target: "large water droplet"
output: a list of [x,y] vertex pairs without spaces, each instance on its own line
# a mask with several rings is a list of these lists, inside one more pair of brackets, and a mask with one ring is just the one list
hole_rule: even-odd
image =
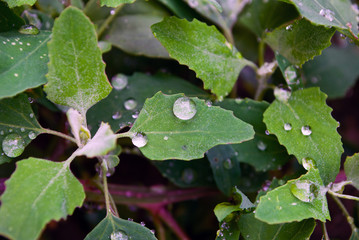
[[113,87],[117,90],[121,90],[125,88],[127,86],[128,82],[128,77],[126,75],[122,74],[118,74],[113,77],[112,78],[111,82]]
[[135,99],[131,98],[129,99],[128,99],[124,102],[124,106],[126,110],[132,110],[136,108],[137,106],[137,101]]
[[265,151],[267,147],[267,145],[263,142],[262,141],[258,141],[257,146],[257,148],[261,151]]
[[276,98],[280,101],[285,102],[287,102],[291,95],[291,90],[289,89],[277,87],[274,90],[274,94]]
[[11,134],[10,134],[5,137],[2,143],[2,148],[5,154],[9,157],[16,157],[20,156],[23,152],[25,148],[25,143],[22,137],[19,135],[15,133]]
[[223,167],[228,170],[232,169],[233,168],[233,164],[231,159],[229,158],[223,161]]
[[28,134],[28,137],[32,140],[36,138],[36,134],[32,131],[31,130]]
[[111,235],[111,240],[128,240],[129,238],[127,234],[125,232],[121,231],[114,231],[116,232],[112,232]]
[[303,158],[302,160],[302,164],[305,169],[309,171],[312,168],[316,168],[314,160],[311,158]]
[[331,22],[333,21],[335,13],[329,9],[321,9],[319,13],[320,15],[324,17]]
[[284,125],[284,129],[285,131],[289,131],[293,128],[292,127],[290,123],[285,123]]
[[173,107],[173,112],[176,117],[182,120],[187,120],[192,119],[195,115],[197,111],[196,109],[196,105],[194,101],[186,97],[182,97],[178,99],[177,99],[174,104]]
[[297,74],[296,70],[294,66],[289,66],[285,69],[284,73],[285,79],[288,84],[288,85],[295,84],[297,79]]
[[318,193],[318,188],[314,182],[307,180],[298,180],[290,186],[291,193],[297,198],[302,201],[305,202],[311,202],[317,197]]
[[116,120],[120,119],[122,117],[122,113],[120,112],[115,112],[112,116],[113,119]]
[[185,168],[182,173],[181,179],[187,184],[189,184],[193,182],[195,177],[195,174],[193,169],[189,168]]
[[19,30],[18,29],[19,33],[24,34],[35,35],[39,33],[39,29],[35,26],[30,24],[29,25],[25,25],[21,26]]
[[311,135],[312,132],[310,126],[302,126],[301,131],[303,135],[307,136]]
[[136,133],[132,138],[132,142],[135,146],[140,148],[145,146],[146,145],[148,141],[147,136],[143,133]]

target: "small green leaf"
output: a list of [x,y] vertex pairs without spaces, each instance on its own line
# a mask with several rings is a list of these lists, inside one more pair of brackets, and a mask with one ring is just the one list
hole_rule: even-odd
[[1,11],[0,20],[0,32],[4,32],[19,28],[23,25],[25,24],[24,20],[17,15],[11,10],[9,8],[6,3],[1,1],[0,4],[0,13]]
[[35,5],[36,0],[3,0],[8,4],[10,8],[15,8],[13,7],[21,6],[26,4],[32,6],[34,3]]
[[[186,98],[183,94],[171,95],[164,95],[159,92],[153,97],[147,100],[136,121],[130,131],[134,135],[141,132],[147,143],[140,148],[141,152],[148,158],[153,160],[176,159],[190,160],[203,157],[205,152],[211,148],[220,144],[239,143],[251,139],[254,133],[251,126],[234,117],[232,112],[213,106],[208,106],[204,101],[197,98]],[[188,101],[182,104],[183,111],[176,112],[176,106],[183,97]],[[132,140],[135,144],[134,137]]]
[[358,190],[359,188],[359,154],[357,153],[352,156],[347,158],[344,165],[345,174],[346,174],[348,181],[352,181],[353,186],[355,186]]
[[311,88],[302,90],[295,91],[287,102],[275,100],[264,114],[264,121],[268,128],[269,132],[276,135],[280,143],[286,147],[289,154],[294,154],[300,163],[305,159],[310,158],[314,160],[315,166],[319,169],[320,175],[325,185],[333,181],[338,173],[340,165],[340,158],[343,150],[340,136],[336,130],[338,126],[337,121],[330,116],[331,110],[326,104],[326,95],[317,88]]
[[111,87],[104,72],[105,65],[102,60],[102,55],[97,43],[95,29],[93,25],[80,9],[69,7],[62,12],[59,18],[55,21],[52,38],[48,45],[50,57],[49,67],[48,82],[44,87],[49,99],[55,103],[71,107],[79,111],[84,117],[88,108],[107,96],[111,92]]
[[17,162],[17,169],[6,183],[6,192],[1,196],[2,203],[0,210],[0,233],[10,238],[20,240],[26,240],[37,239],[47,223],[52,220],[59,220],[72,214],[75,208],[81,206],[85,197],[83,187],[70,171],[68,162],[52,162],[47,160],[34,158],[31,158]]
[[0,81],[1,85],[0,92],[0,98],[15,96],[15,95],[24,91],[30,88],[34,88],[46,83],[45,75],[47,72],[48,53],[46,44],[50,39],[50,32],[42,31],[38,35],[22,34],[12,31],[8,32],[0,33]]
[[184,19],[179,19],[175,17],[164,18],[162,22],[152,25],[152,30],[155,36],[164,46],[172,57],[177,60],[182,64],[188,65],[190,69],[194,70],[199,78],[204,81],[204,89],[209,89],[221,99],[230,92],[241,70],[248,64],[248,60],[244,59],[241,55],[225,38],[214,26],[209,26],[195,19],[191,23]]
[[281,240],[285,240],[289,239],[294,240],[304,240],[309,239],[316,225],[314,219],[308,219],[298,222],[287,223],[281,224],[268,224],[259,220],[255,218],[253,213],[245,214],[240,217],[238,224],[240,229],[241,235],[245,240],[271,240],[276,239]]
[[[43,130],[37,121],[31,108],[30,104],[26,95],[25,94],[21,94],[15,97],[0,100],[0,144],[0,164],[1,164],[10,160],[9,156],[10,157],[14,156],[11,151],[6,151],[2,148],[5,146],[8,150],[12,149],[16,151],[16,155],[20,155],[26,146],[41,133],[43,132]],[[12,147],[7,144],[2,143],[6,137],[10,135],[14,137],[14,134],[16,134],[16,138],[19,144],[18,146],[14,145]]]
[[85,240],[113,239],[124,240],[128,239],[141,240],[156,240],[155,236],[148,228],[144,227],[137,223],[119,218],[109,213],[86,237]]
[[80,147],[84,147],[83,146],[91,136],[88,130],[84,125],[85,124],[85,120],[81,114],[77,111],[71,108],[67,111],[66,115],[67,115],[68,122],[71,128],[71,132],[74,137],[75,137],[77,145]]
[[328,29],[322,26],[316,26],[307,20],[303,19],[295,21],[289,25],[277,28],[272,32],[268,33],[264,39],[274,51],[277,51],[286,58],[294,65],[301,65],[307,61],[314,58],[315,56],[320,55],[322,50],[330,46],[331,42],[330,43],[331,38],[335,32],[335,29],[333,28]]
[[[269,224],[274,224],[290,222],[311,218],[317,219],[323,222],[330,220],[329,209],[328,211],[327,201],[325,197],[326,192],[325,190],[317,169],[312,168],[307,174],[301,176],[300,178],[288,181],[286,184],[268,192],[265,196],[260,197],[260,201],[256,209],[255,216],[256,218]],[[310,181],[316,188],[311,192],[307,193],[315,196],[309,201],[305,201],[297,197],[297,192],[293,191],[293,186],[303,190],[301,182]]]
[[117,7],[122,4],[132,3],[136,1],[134,0],[103,0],[99,1],[101,2],[101,8],[102,6],[113,7]]

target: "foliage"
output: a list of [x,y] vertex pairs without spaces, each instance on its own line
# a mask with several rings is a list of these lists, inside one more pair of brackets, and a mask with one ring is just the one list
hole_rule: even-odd
[[[337,217],[328,206],[327,196],[332,197],[344,214],[352,231],[342,231],[346,238],[356,239],[358,234],[357,217],[350,214],[339,198],[359,201],[357,196],[343,192],[347,184],[359,189],[359,169],[358,146],[346,132],[340,129],[335,98],[345,99],[354,94],[352,88],[358,78],[359,12],[356,1],[312,0],[149,0],[78,0],[60,1],[7,0],[0,2],[0,191],[0,235],[12,239],[47,239],[60,220],[83,214],[81,225],[88,226],[79,236],[66,231],[66,238],[77,239],[228,239],[309,239],[317,224],[323,224],[323,235],[327,236],[326,221]],[[133,214],[121,205],[144,209],[147,213],[133,220]],[[90,205],[105,209],[105,215],[100,211],[87,211]],[[210,208],[200,200],[203,196],[211,201]],[[146,228],[143,218],[151,222]],[[348,119],[355,119],[348,110]],[[345,161],[341,171],[342,154]],[[347,120],[345,128],[351,130]],[[88,217],[95,212],[97,217]]]

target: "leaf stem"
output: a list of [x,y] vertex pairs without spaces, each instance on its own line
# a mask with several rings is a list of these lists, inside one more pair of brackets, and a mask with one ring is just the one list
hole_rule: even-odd
[[233,35],[230,29],[226,27],[222,27],[223,33],[225,37],[228,41],[229,42],[234,46],[235,42],[234,44],[234,41]]
[[324,237],[325,240],[330,240],[327,230],[325,222],[322,222],[322,229]]
[[127,137],[131,138],[133,134],[133,133],[128,131],[128,132],[116,134],[117,136],[117,138],[123,138]]
[[263,40],[260,40],[258,48],[258,63],[259,67],[263,65],[264,63],[265,46],[265,44]]
[[356,227],[354,223],[354,219],[352,218],[347,210],[344,205],[336,195],[337,194],[332,194],[335,193],[329,190],[330,191],[328,191],[330,195],[337,204],[342,211],[348,222],[353,232],[354,230],[355,232]]
[[352,200],[359,201],[359,197],[351,196],[352,195],[340,194],[335,192],[331,190],[328,190],[329,193],[340,198]]
[[102,176],[103,187],[105,198],[105,202],[106,206],[107,214],[111,213],[116,216],[118,216],[118,214],[116,208],[111,207],[110,196],[109,190],[108,189],[107,178],[106,173],[107,175],[107,169],[106,162],[104,161],[101,162]]
[[153,219],[154,224],[156,229],[157,236],[159,240],[166,240],[166,236],[164,227],[160,219],[157,215],[152,212],[151,212]]
[[63,133],[59,132],[49,129],[47,129],[43,128],[42,131],[42,133],[50,134],[53,135],[64,138],[65,139],[75,143],[76,145],[76,139]]
[[110,14],[99,28],[97,32],[98,38],[99,39],[100,39],[105,31],[108,27],[109,25],[114,19],[118,13],[124,6],[126,4],[120,4],[115,8],[114,12]]

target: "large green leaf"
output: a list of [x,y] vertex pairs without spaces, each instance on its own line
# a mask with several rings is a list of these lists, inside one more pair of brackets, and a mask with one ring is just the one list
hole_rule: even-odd
[[188,65],[190,69],[194,70],[199,78],[204,81],[204,89],[209,89],[221,99],[230,92],[240,72],[244,66],[248,64],[248,60],[245,60],[237,50],[231,44],[227,42],[223,35],[213,26],[209,26],[195,19],[191,23],[184,19],[179,19],[175,17],[164,18],[163,21],[152,26],[152,30],[155,36],[164,46],[172,57],[177,60],[182,64]]
[[5,0],[5,2],[7,2],[10,8],[13,8],[19,6],[25,5],[25,4],[33,6],[32,5],[37,1],[35,0]]
[[93,25],[83,12],[73,7],[69,7],[63,11],[58,19],[56,19],[53,30],[52,39],[48,45],[50,57],[49,68],[48,83],[44,86],[50,100],[58,104],[69,106],[77,110],[85,117],[86,111],[93,105],[100,100],[106,97],[111,92],[111,87],[104,72],[105,66],[102,60],[102,55],[97,43],[95,29]]
[[345,175],[346,173],[347,179],[348,181],[352,181],[353,186],[355,186],[358,190],[359,188],[359,154],[357,153],[352,156],[347,158],[344,165]]
[[147,228],[135,222],[126,220],[116,217],[110,213],[86,236],[85,240],[93,240],[108,239],[125,240],[129,239],[140,240],[156,240],[155,235]]
[[319,86],[321,90],[327,94],[329,98],[334,98],[343,97],[347,91],[356,81],[359,75],[359,51],[357,47],[350,45],[345,48],[336,48],[332,47],[324,50],[321,55],[316,57],[311,61],[308,62],[303,65],[303,73],[307,81],[305,86]]
[[[87,114],[88,125],[92,127],[91,132],[95,133],[101,121],[109,123],[114,132],[127,125],[131,125],[136,119],[140,110],[141,110],[146,99],[151,97],[159,91],[161,91],[166,94],[184,93],[188,96],[196,96],[204,98],[210,96],[206,92],[186,81],[177,77],[171,75],[158,73],[152,76],[150,75],[140,73],[136,73],[129,77],[120,74],[119,77],[114,76],[111,83],[116,86],[116,82],[127,81],[127,83],[123,88],[118,90],[115,86],[109,96],[98,103],[89,110]],[[127,109],[124,105],[125,101],[132,99],[138,104],[132,109]]]
[[46,83],[45,73],[47,73],[48,53],[46,44],[50,39],[50,32],[42,31],[38,35],[25,34],[21,34],[16,31],[12,31],[10,32],[6,32],[0,33],[0,82],[1,86],[0,91],[0,98],[15,96],[17,94],[29,88],[34,88]]
[[79,181],[74,177],[69,168],[69,162],[52,162],[47,160],[34,158],[30,158],[17,163],[17,169],[6,183],[6,192],[1,196],[2,203],[0,210],[0,233],[10,238],[20,240],[26,240],[37,239],[47,223],[52,220],[59,220],[66,217],[67,215],[72,214],[75,208],[81,206],[85,197],[83,188]]
[[281,224],[268,224],[259,220],[255,218],[253,213],[241,215],[238,223],[242,237],[246,240],[274,240],[272,239],[281,240],[289,240],[287,239],[296,240],[304,240],[309,239],[313,231],[316,224],[314,219],[308,219],[298,222],[287,223]]
[[24,20],[17,15],[11,10],[9,8],[6,3],[1,1],[0,4],[0,13],[1,11],[0,18],[0,32],[2,32],[9,31],[13,29],[17,29],[21,27],[21,26],[25,24]]
[[[26,145],[28,145],[39,134],[44,131],[43,130],[37,121],[31,108],[30,104],[26,95],[25,94],[21,94],[15,97],[0,100],[0,144],[0,164],[10,160],[12,156],[13,157],[21,155]],[[11,139],[16,140],[13,144],[9,144]],[[5,143],[2,142],[6,139]]]
[[331,42],[330,41],[335,31],[334,27],[329,29],[322,26],[316,26],[307,20],[303,19],[295,21],[289,25],[276,28],[273,32],[268,33],[265,37],[265,42],[269,44],[271,48],[275,51],[277,51],[286,58],[294,65],[301,65],[307,61],[318,55],[320,55],[322,50],[330,46]]
[[264,121],[268,128],[269,132],[276,135],[280,143],[286,147],[289,154],[294,154],[301,164],[303,159],[310,159],[314,160],[316,167],[320,170],[320,175],[325,185],[334,180],[339,171],[341,155],[343,151],[340,135],[336,131],[338,124],[331,116],[331,108],[326,105],[326,95],[317,88],[310,88],[294,92],[287,102],[283,101],[275,100],[264,114]]
[[100,3],[101,1],[101,6],[116,7],[117,7],[122,4],[131,3],[135,2],[135,0],[101,0]]
[[197,98],[186,98],[183,94],[171,95],[165,95],[159,92],[153,97],[145,102],[144,106],[139,116],[130,131],[133,135],[132,141],[140,140],[145,141],[145,145],[139,149],[147,157],[153,160],[176,159],[180,159],[189,160],[203,157],[205,152],[211,148],[219,144],[238,143],[251,139],[254,133],[251,126],[234,117],[232,112],[220,108],[215,106],[208,106],[204,101]]
[[[330,217],[326,199],[323,184],[317,169],[311,168],[306,175],[302,175],[300,178],[288,181],[286,184],[268,192],[265,196],[260,197],[260,200],[255,212],[255,216],[256,218],[269,224],[276,224],[296,221],[300,221],[304,219],[313,218],[325,222],[327,218],[330,221]],[[305,184],[311,183],[308,189],[313,191],[306,191],[304,197],[302,192],[297,191]],[[297,197],[298,195],[302,200]],[[315,188],[313,190],[311,186]],[[309,198],[311,198],[309,202]]]

